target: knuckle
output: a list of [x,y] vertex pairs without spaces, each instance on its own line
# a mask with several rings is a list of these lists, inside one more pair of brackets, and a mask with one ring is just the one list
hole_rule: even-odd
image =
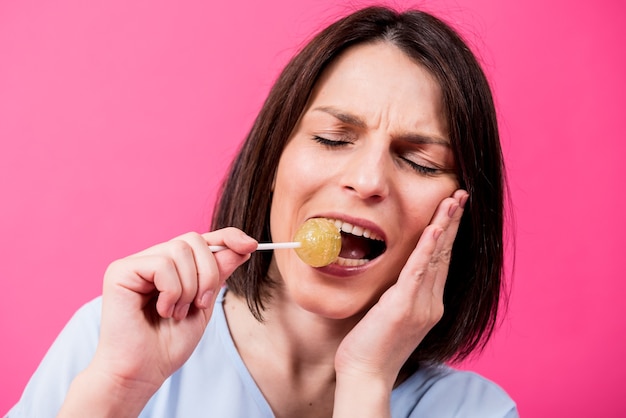
[[451,249],[445,249],[440,252],[440,256],[439,257],[441,262],[448,263],[449,263],[451,259],[452,253]]
[[427,271],[426,269],[419,267],[421,268],[416,268],[411,270],[410,275],[416,283],[422,281]]
[[176,239],[171,241],[170,242],[170,246],[171,250],[174,255],[186,255],[191,252],[191,248],[190,246],[185,240],[181,239]]
[[442,304],[433,304],[430,306],[426,306],[414,313],[413,322],[414,326],[421,329],[430,329],[434,326],[440,321],[443,316],[443,312],[444,312]]
[[105,285],[114,283],[120,280],[120,276],[127,270],[124,266],[126,264],[122,258],[121,260],[116,260],[110,263],[107,267],[104,273],[104,283]]
[[122,266],[125,262],[121,259],[116,259],[118,260],[115,260],[109,264],[106,270],[106,273],[114,273],[120,270],[121,270]]
[[218,286],[220,281],[219,276],[216,272],[210,269],[206,269],[198,272],[199,286],[207,288],[214,288]]
[[186,242],[189,246],[194,245],[206,245],[206,242],[201,234],[196,232],[189,232],[179,237],[178,239]]
[[443,303],[437,303],[432,306],[431,311],[431,317],[433,321],[433,325],[434,324],[440,321],[443,316],[444,312],[444,307]]
[[177,240],[182,240],[195,239],[195,238],[200,236],[200,234],[196,232],[192,231],[183,234],[176,238],[174,239]]
[[443,264],[449,264],[451,260],[452,253],[450,249],[443,249],[437,253],[432,256],[429,262],[429,264],[431,268],[435,268],[440,265]]
[[160,256],[154,256],[154,260],[155,270],[158,271],[173,271],[177,268],[175,268],[175,264],[172,258],[165,256],[158,255]]

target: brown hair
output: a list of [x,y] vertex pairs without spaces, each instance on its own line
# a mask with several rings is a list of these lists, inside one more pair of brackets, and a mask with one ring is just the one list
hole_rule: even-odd
[[[495,110],[489,85],[477,60],[460,36],[446,24],[429,14],[414,10],[399,12],[383,7],[369,7],[357,11],[327,27],[311,40],[287,65],[272,88],[223,185],[221,196],[215,208],[212,229],[236,226],[260,241],[271,241],[269,225],[272,181],[282,152],[297,122],[322,71],[345,50],[352,45],[382,41],[394,44],[429,71],[439,83],[442,91],[443,105],[460,184],[470,195],[454,246],[444,298],[444,316],[420,344],[405,365],[406,373],[416,369],[420,361],[461,360],[475,350],[483,347],[494,329],[499,302],[503,264],[504,172]],[[246,298],[253,313],[259,320],[273,284],[267,276],[272,253],[254,253],[249,262],[239,268],[228,281],[229,289]]]

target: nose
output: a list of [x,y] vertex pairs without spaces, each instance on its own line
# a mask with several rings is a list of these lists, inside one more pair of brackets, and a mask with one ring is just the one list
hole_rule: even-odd
[[374,146],[364,146],[356,149],[350,155],[342,173],[342,187],[346,190],[357,195],[360,199],[372,201],[382,201],[388,196],[390,187],[389,167],[388,155],[381,149]]

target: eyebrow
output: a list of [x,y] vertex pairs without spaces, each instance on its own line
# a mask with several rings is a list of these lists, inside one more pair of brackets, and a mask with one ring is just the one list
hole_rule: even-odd
[[329,114],[333,116],[342,122],[351,125],[361,128],[366,128],[367,126],[365,122],[360,118],[358,116],[342,112],[332,107],[325,106],[321,106],[313,109],[313,111],[321,111]]
[[[343,112],[335,108],[327,106],[319,106],[311,110],[314,111],[320,111],[331,115],[342,122],[360,128],[367,128],[367,125],[363,119],[355,115]],[[415,144],[428,144],[441,145],[447,147],[451,147],[450,143],[447,139],[435,136],[431,136],[415,133],[403,133],[393,137]]]

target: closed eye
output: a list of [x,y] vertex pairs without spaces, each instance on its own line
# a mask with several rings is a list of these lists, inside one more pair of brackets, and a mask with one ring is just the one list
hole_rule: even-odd
[[431,167],[419,164],[409,159],[404,157],[400,157],[401,161],[406,164],[412,169],[421,174],[432,176],[439,174],[444,171],[438,168]]
[[[419,174],[429,176],[435,176],[453,171],[449,170],[417,163],[408,157],[400,155],[398,158],[400,162],[407,165],[411,169]],[[336,149],[353,144],[353,141],[346,139],[331,139],[317,135],[313,135],[312,139],[316,142],[328,148]]]
[[313,135],[313,140],[323,145],[331,148],[335,148],[345,146],[350,144],[353,142],[346,140],[338,140],[330,139],[316,135]]

